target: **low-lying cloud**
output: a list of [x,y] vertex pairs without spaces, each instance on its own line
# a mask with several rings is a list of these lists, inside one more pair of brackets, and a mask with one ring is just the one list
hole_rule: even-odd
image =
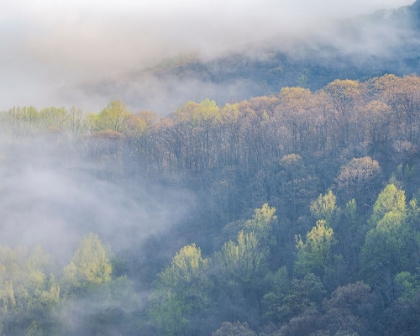
[[[331,23],[358,15],[366,14],[376,10],[394,8],[410,4],[413,0],[353,1],[264,0],[199,2],[190,0],[174,1],[146,1],[136,2],[127,0],[106,2],[88,1],[19,1],[0,4],[0,40],[2,45],[0,86],[3,92],[0,109],[6,109],[12,106],[33,104],[39,107],[50,105],[78,105],[86,109],[99,109],[108,100],[102,96],[91,99],[73,91],[79,83],[113,77],[157,64],[163,58],[191,52],[197,53],[204,59],[211,59],[232,50],[245,50],[252,44],[260,44],[304,38],[315,31],[319,31],[329,40],[337,33],[329,29]],[[73,101],[78,98],[86,101]]]
[[82,236],[92,232],[99,234],[105,243],[110,245],[114,252],[140,249],[145,240],[155,235],[166,233],[173,227],[181,222],[194,205],[194,196],[189,192],[168,187],[162,188],[141,182],[141,178],[136,180],[136,184],[125,185],[121,179],[100,178],[101,165],[90,159],[83,160],[79,154],[71,150],[73,140],[62,146],[54,144],[58,140],[45,138],[17,139],[9,140],[2,136],[0,140],[1,163],[0,168],[0,207],[2,214],[0,221],[0,245],[16,246],[21,245],[30,247],[39,244],[59,262],[68,262]]

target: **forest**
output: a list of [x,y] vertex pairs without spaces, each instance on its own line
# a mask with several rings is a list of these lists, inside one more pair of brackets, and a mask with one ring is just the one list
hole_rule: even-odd
[[209,99],[198,102],[189,101],[163,118],[150,111],[131,112],[122,101],[113,101],[98,114],[84,112],[79,108],[50,107],[39,110],[31,106],[15,107],[1,113],[0,203],[3,215],[0,221],[0,335],[199,335],[295,336],[420,335],[420,177],[420,77],[413,75],[401,77],[388,74],[363,81],[337,79],[315,92],[303,87],[284,87],[276,94],[220,105]]

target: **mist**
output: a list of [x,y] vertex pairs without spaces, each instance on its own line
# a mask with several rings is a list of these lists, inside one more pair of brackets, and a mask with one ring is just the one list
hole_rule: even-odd
[[66,264],[83,236],[91,232],[98,234],[104,242],[116,253],[128,250],[139,250],[145,241],[152,236],[165,233],[184,220],[194,205],[193,193],[184,190],[147,184],[139,178],[133,183],[127,184],[120,179],[104,178],[97,174],[103,170],[102,164],[92,161],[85,160],[72,148],[74,140],[68,139],[63,141],[53,136],[49,136],[26,139],[7,139],[3,136],[0,142],[2,157],[0,168],[1,187],[0,204],[2,211],[0,230],[0,246],[24,246],[33,247],[40,244],[49,254],[54,255],[54,262]]
[[[133,83],[127,80],[132,74],[157,64],[163,59],[193,52],[202,61],[210,61],[234,52],[246,53],[252,57],[265,57],[265,50],[280,49],[298,55],[300,45],[309,41],[320,40],[347,50],[350,44],[337,35],[335,24],[353,17],[366,15],[375,11],[392,9],[411,4],[412,0],[338,2],[334,1],[252,1],[196,2],[185,0],[176,2],[144,1],[140,4],[129,1],[101,3],[96,1],[87,3],[83,2],[21,1],[1,4],[0,37],[3,52],[0,57],[1,73],[0,86],[2,90],[0,109],[5,110],[13,106],[34,105],[39,108],[53,105],[64,106],[77,105],[88,111],[98,112],[114,98],[125,98],[132,109],[150,108],[166,115],[186,97],[181,93],[193,87],[204,94],[193,94],[191,98],[201,98],[205,94],[216,99],[226,90],[213,84],[195,82],[192,86],[177,79],[156,83],[156,78],[148,78]],[[381,53],[390,42],[399,38],[401,33],[388,27],[379,27],[377,31],[368,26],[365,31],[352,38],[359,42],[351,48],[361,48],[375,54]],[[104,91],[100,89],[87,90],[86,86],[103,81],[117,82],[117,88]],[[229,99],[241,98],[247,94],[236,94],[244,84],[240,81],[230,82],[227,92],[233,92]],[[159,97],[171,92],[171,87],[176,87],[177,83],[182,87],[180,91],[175,90],[174,95],[183,97],[175,101],[167,98],[164,104]],[[143,95],[151,98],[131,98],[139,93],[136,84],[154,94]],[[381,32],[386,31],[386,40]]]

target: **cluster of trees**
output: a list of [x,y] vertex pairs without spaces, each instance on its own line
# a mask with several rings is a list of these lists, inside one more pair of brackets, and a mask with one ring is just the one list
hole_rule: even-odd
[[[94,335],[107,333],[111,330],[122,332],[132,326],[128,313],[138,309],[139,302],[130,284],[126,278],[113,276],[112,253],[103,244],[96,234],[89,234],[82,239],[76,251],[66,267],[58,272],[54,268],[51,257],[38,246],[31,250],[21,247],[12,248],[8,247],[0,247],[0,335],[75,335],[90,334]],[[57,279],[54,273],[58,273],[61,277]]]
[[268,336],[305,335],[414,335],[420,332],[418,317],[420,310],[420,209],[417,205],[419,194],[407,203],[404,191],[389,183],[380,193],[369,216],[361,215],[354,198],[341,209],[336,202],[336,197],[331,190],[312,201],[310,221],[316,223],[304,236],[295,236],[294,257],[285,256],[284,250],[293,248],[284,242],[285,229],[276,214],[276,209],[266,204],[256,209],[251,219],[229,223],[223,228],[218,247],[211,255],[205,256],[196,244],[185,245],[177,252],[167,267],[157,275],[146,301],[125,276],[114,276],[112,254],[101,242],[95,233],[85,236],[58,281],[51,272],[48,257],[39,246],[32,250],[4,247],[0,249],[0,309],[1,332],[5,335],[111,335],[115,334],[134,335],[140,333],[149,335],[207,335],[212,331],[214,336],[229,335],[261,335]]
[[[420,292],[420,233],[418,200],[416,195],[407,205],[404,191],[399,189],[393,184],[388,184],[379,195],[369,216],[363,216],[357,208],[357,203],[353,198],[342,210],[336,203],[336,196],[330,191],[321,195],[311,203],[311,221],[316,224],[306,233],[306,237],[295,236],[295,257],[288,260],[279,257],[281,251],[288,248],[285,244],[281,225],[273,209],[266,204],[256,210],[252,219],[229,224],[224,228],[231,232],[233,227],[239,231],[235,239],[226,241],[211,257],[203,257],[199,248],[194,244],[183,247],[176,255],[154,283],[149,313],[158,335],[206,334],[217,326],[222,325],[213,335],[253,334],[266,335],[414,335],[420,332],[420,325],[418,321]],[[246,326],[234,322],[245,321]]]
[[[180,182],[212,194],[221,224],[249,214],[250,210],[268,201],[277,208],[286,209],[288,217],[293,221],[297,220],[299,212],[320,192],[324,192],[334,184],[337,195],[346,194],[346,201],[364,193],[366,199],[359,203],[369,209],[381,187],[377,182],[383,171],[385,176],[391,174],[399,164],[403,165],[400,175],[405,179],[414,177],[409,168],[417,158],[420,132],[419,118],[420,90],[420,78],[414,75],[401,78],[393,75],[386,75],[363,82],[348,80],[337,80],[315,93],[303,88],[283,88],[278,95],[260,97],[220,107],[213,101],[205,100],[200,103],[188,102],[173,113],[162,119],[149,110],[131,114],[123,103],[116,100],[98,114],[88,114],[75,107],[68,109],[51,107],[38,111],[32,107],[14,108],[1,114],[3,131],[19,138],[41,133],[55,136],[58,143],[74,148],[88,160],[95,159],[106,166],[99,173],[105,178],[141,178],[150,181]],[[380,162],[380,167],[372,161],[365,157],[372,157]],[[410,195],[416,190],[408,189]],[[338,178],[339,169],[344,169]],[[62,150],[63,156],[69,150]]]
[[32,107],[14,108],[1,114],[3,132],[13,141],[44,136],[58,148],[56,157],[67,164],[84,160],[99,168],[89,171],[97,177],[127,186],[138,184],[178,187],[193,192],[197,200],[195,211],[184,222],[158,238],[152,236],[142,248],[113,257],[94,234],[85,237],[70,263],[61,272],[49,272],[41,250],[0,250],[2,278],[1,302],[3,306],[2,334],[53,335],[114,335],[210,335],[310,336],[371,335],[415,335],[419,333],[420,295],[420,180],[417,173],[420,163],[420,78],[416,76],[401,77],[387,75],[366,81],[336,80],[317,92],[299,87],[282,89],[279,94],[218,106],[215,101],[189,102],[162,119],[148,110],[132,114],[120,100],[113,102],[98,114],[87,114],[78,109],[50,108],[39,111]]

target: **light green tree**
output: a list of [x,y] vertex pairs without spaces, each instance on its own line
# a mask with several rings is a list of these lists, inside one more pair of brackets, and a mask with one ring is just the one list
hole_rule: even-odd
[[247,220],[244,225],[244,232],[249,233],[253,232],[260,243],[264,246],[271,246],[276,244],[276,240],[273,234],[273,224],[277,221],[277,217],[275,214],[276,210],[274,207],[270,207],[266,202],[262,207],[254,210],[254,214],[252,219]]
[[273,232],[274,226],[277,222],[276,209],[265,203],[261,208],[257,208],[254,210],[254,214],[252,218],[247,220],[240,220],[227,224],[222,230],[222,237],[223,241],[235,240],[237,238],[239,231],[244,231],[244,233],[252,233],[256,236],[261,246],[272,246],[276,244],[276,239]]
[[375,203],[374,202],[373,211],[369,223],[374,226],[384,217],[386,213],[390,212],[394,212],[403,214],[406,210],[406,204],[405,193],[403,190],[399,190],[394,184],[388,184],[385,188],[379,195]]
[[412,254],[416,247],[411,238],[411,231],[402,213],[395,211],[387,213],[377,224],[377,226],[369,231],[366,236],[364,245],[361,251],[360,257],[360,261],[363,273],[366,277],[367,281],[381,290],[387,300],[393,300],[395,292],[394,277],[400,272],[408,270],[412,268]]
[[184,105],[178,109],[174,115],[175,120],[179,122],[185,122],[190,123],[194,126],[208,126],[221,122],[222,116],[219,108],[216,102],[209,99],[206,99],[199,103],[189,101]]
[[197,248],[195,244],[184,246],[172,259],[172,262],[159,276],[158,286],[162,286],[163,288],[186,289],[196,280],[200,280],[205,278],[205,272],[209,264],[209,259],[202,257],[200,248]]
[[330,189],[325,195],[320,194],[316,200],[312,202],[310,206],[310,210],[312,214],[316,220],[325,220],[326,224],[330,227],[333,223],[333,221],[340,211],[336,204],[336,197]]
[[64,130],[69,127],[70,123],[70,115],[67,110],[63,107],[59,108],[52,106],[54,107],[45,108],[39,112],[39,116],[41,125],[48,129],[52,131],[60,131]]
[[417,272],[418,273],[412,274],[409,272],[405,271],[397,274],[395,278],[397,285],[399,285],[400,298],[408,300],[413,300],[420,291],[420,276],[419,272],[420,270],[418,267]]
[[119,100],[117,100],[112,102],[104,109],[99,113],[97,120],[97,128],[100,130],[110,130],[121,133],[125,130],[127,122],[131,114],[127,107]]
[[7,247],[0,247],[0,334],[23,335],[31,331],[36,329],[42,334],[53,334],[58,332],[59,326],[59,320],[57,311],[60,298],[60,288],[52,275],[47,275],[46,273],[48,262],[48,257],[38,245],[31,251],[23,247],[17,247],[14,249]]
[[326,220],[319,220],[309,233],[307,233],[305,243],[300,236],[296,236],[297,245],[296,245],[298,253],[296,262],[295,263],[295,272],[300,275],[311,273],[323,277],[331,265],[332,259],[333,257],[331,249],[334,243],[333,229],[327,226]]
[[397,274],[405,271],[409,271],[414,269],[416,265],[414,262],[419,251],[419,235],[410,224],[412,221],[411,216],[416,213],[415,208],[415,201],[410,202],[410,209],[406,209],[405,196],[404,191],[397,189],[393,184],[389,184],[382,192],[375,203],[372,215],[369,221],[370,225],[374,226],[366,235],[365,242],[360,254],[360,260],[362,271],[369,282],[381,290],[386,300],[393,300],[396,292],[394,279]]
[[90,233],[90,234],[84,237],[79,245],[68,266],[65,267],[63,281],[68,293],[77,293],[110,281],[112,273],[112,267],[109,256],[109,253],[100,240],[97,234]]
[[262,317],[262,302],[266,280],[265,277],[268,271],[267,262],[268,250],[268,246],[261,245],[254,232],[245,233],[243,230],[238,233],[236,242],[230,241],[226,242],[222,247],[220,251],[216,253],[215,260],[215,270],[217,270],[216,278],[219,285],[220,292],[224,294],[232,303],[233,308],[241,318],[246,319],[250,318],[249,313],[257,310]]
[[231,241],[227,242],[223,245],[221,250],[217,255],[223,273],[229,278],[235,279],[245,283],[250,287],[260,280],[265,269],[266,256],[268,252],[266,248],[262,248],[259,246],[259,242],[256,236],[253,232],[247,233],[240,231],[237,237],[237,243]]
[[201,257],[201,250],[193,244],[184,247],[173,257],[170,265],[162,272],[158,275],[158,279],[154,283],[154,288],[150,297],[150,302],[149,315],[154,322],[159,335],[178,335],[188,333],[193,331],[201,317],[201,312],[208,302],[209,298],[209,291],[211,287],[211,282],[208,278],[206,272],[209,266],[210,259]]

